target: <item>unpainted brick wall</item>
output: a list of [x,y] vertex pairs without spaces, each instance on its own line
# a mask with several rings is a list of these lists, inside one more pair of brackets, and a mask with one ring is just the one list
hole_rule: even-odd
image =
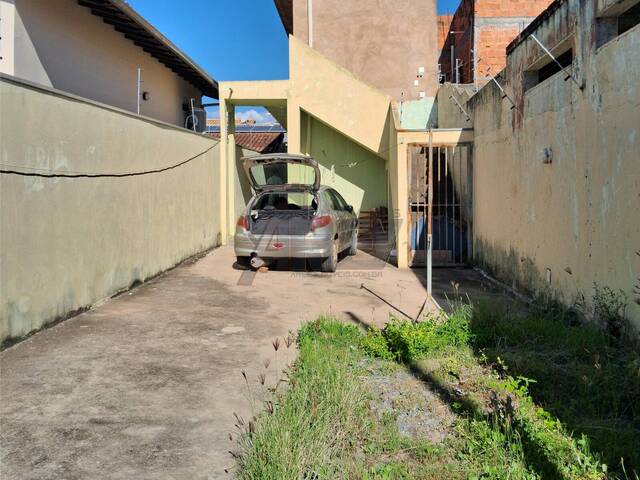
[[453,18],[453,15],[439,15],[437,18],[437,24],[438,36],[437,43],[439,53],[443,48],[449,34],[450,29]]
[[462,0],[452,19],[449,30],[442,47],[439,62],[446,81],[455,82],[455,75],[452,71],[451,52],[451,46],[454,46],[454,63],[456,58],[459,58],[463,63],[460,73],[461,83],[469,83],[473,81],[471,73],[471,65],[470,60],[472,56],[471,51],[473,47],[473,40],[474,0]]
[[552,3],[553,0],[475,0],[475,13],[476,17],[531,17],[535,18]]
[[[451,46],[454,45],[454,58],[461,59],[460,78],[461,83],[473,83],[477,80],[480,85],[486,82],[487,71],[496,76],[506,65],[506,47],[530,22],[551,4],[554,0],[463,0],[451,19],[449,29],[447,26],[450,16],[442,16],[438,18],[438,25],[440,56],[439,62],[446,81],[455,81],[455,76],[451,64]],[[474,69],[472,50],[475,50],[478,64]]]
[[477,56],[479,60],[476,75],[477,79],[481,79],[487,75],[487,71],[491,74],[495,76],[506,66],[506,46],[520,33],[520,28],[516,26],[489,26],[485,27],[480,27],[477,31],[476,48]]

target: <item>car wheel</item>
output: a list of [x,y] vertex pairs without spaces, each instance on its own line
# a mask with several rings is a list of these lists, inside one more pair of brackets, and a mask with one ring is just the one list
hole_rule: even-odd
[[357,253],[358,241],[358,237],[357,230],[354,230],[352,234],[352,238],[350,247],[348,251],[348,255],[351,256],[355,256]]
[[330,256],[322,260],[321,269],[322,272],[335,272],[337,267],[338,259],[338,252],[337,241],[334,241],[332,245],[331,250]]

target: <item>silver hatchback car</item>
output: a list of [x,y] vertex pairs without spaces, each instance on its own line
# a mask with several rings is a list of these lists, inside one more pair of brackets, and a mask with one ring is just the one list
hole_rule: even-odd
[[238,218],[234,239],[235,252],[240,265],[250,264],[254,268],[281,259],[315,259],[323,272],[335,272],[341,252],[354,256],[357,251],[357,237],[358,219],[352,206],[348,205],[340,194],[332,188],[320,185],[320,170],[316,161],[306,155],[268,154],[243,158],[244,169],[255,194],[249,202],[244,213]]

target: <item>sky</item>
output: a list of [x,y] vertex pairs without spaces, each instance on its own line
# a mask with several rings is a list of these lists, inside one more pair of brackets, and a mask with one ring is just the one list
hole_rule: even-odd
[[[130,5],[166,37],[218,81],[235,80],[268,80],[288,78],[288,47],[286,34],[272,0],[127,0]],[[267,112],[263,109],[259,109],[241,108],[239,114],[269,123],[270,118],[259,119]],[[454,12],[459,0],[438,0],[438,13]],[[216,108],[209,109],[210,116],[216,116]]]

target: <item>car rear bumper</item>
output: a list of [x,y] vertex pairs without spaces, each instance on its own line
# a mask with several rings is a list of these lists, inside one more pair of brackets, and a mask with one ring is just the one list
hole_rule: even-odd
[[291,236],[253,235],[248,232],[240,233],[236,232],[234,239],[234,247],[236,256],[243,257],[258,256],[262,258],[325,258],[330,256],[333,242],[331,236],[317,236],[313,234],[309,234],[304,236]]

